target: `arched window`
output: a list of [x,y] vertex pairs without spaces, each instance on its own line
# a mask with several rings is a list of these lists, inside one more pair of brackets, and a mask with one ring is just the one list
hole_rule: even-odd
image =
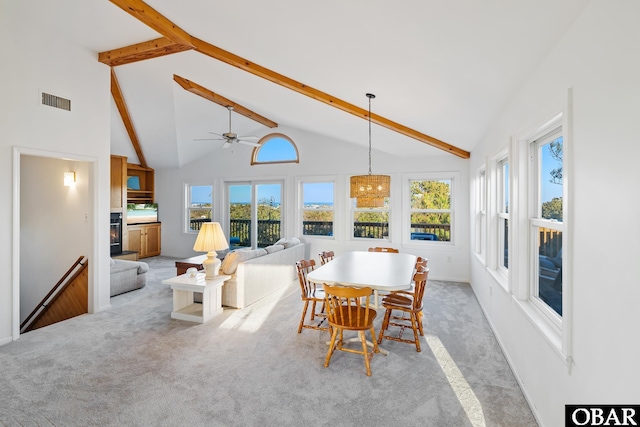
[[283,134],[278,133],[274,133],[265,136],[257,143],[261,144],[253,150],[251,165],[260,164],[287,163],[299,163],[298,151],[296,145],[290,138]]

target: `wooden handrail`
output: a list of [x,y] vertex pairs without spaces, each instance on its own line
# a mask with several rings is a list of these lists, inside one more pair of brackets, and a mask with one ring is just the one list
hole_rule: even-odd
[[[86,268],[86,263],[82,262],[87,260],[85,256],[80,256],[69,269],[54,286],[50,291],[20,325],[20,330],[22,330],[31,323],[36,322],[43,314],[46,310],[40,310],[41,308],[45,308],[49,305],[46,304],[48,300],[52,295],[57,294],[49,303],[54,302],[58,295],[60,295],[65,288]],[[74,270],[78,267],[79,264],[81,268],[77,270],[73,276],[69,277]],[[38,316],[34,317],[38,312]]]

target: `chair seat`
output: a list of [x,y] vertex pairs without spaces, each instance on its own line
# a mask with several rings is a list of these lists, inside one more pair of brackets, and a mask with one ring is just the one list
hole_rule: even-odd
[[411,307],[413,303],[413,299],[411,297],[399,294],[390,294],[384,297],[382,301],[383,306],[386,304],[406,306],[407,307]]
[[369,310],[368,315],[368,321],[364,322],[366,307],[361,307],[349,306],[347,311],[346,309],[343,316],[335,321],[329,320],[329,323],[333,326],[348,330],[360,330],[372,327],[374,321],[378,314],[373,310]]

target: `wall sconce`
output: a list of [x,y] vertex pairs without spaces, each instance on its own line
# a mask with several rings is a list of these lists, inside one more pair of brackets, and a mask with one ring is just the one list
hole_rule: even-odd
[[71,186],[75,185],[76,181],[76,174],[74,171],[64,172],[64,186]]

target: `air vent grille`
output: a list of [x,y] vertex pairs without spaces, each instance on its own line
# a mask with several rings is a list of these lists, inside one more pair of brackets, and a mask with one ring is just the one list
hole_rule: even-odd
[[42,104],[65,110],[70,112],[71,108],[71,100],[67,99],[50,94],[42,92]]

